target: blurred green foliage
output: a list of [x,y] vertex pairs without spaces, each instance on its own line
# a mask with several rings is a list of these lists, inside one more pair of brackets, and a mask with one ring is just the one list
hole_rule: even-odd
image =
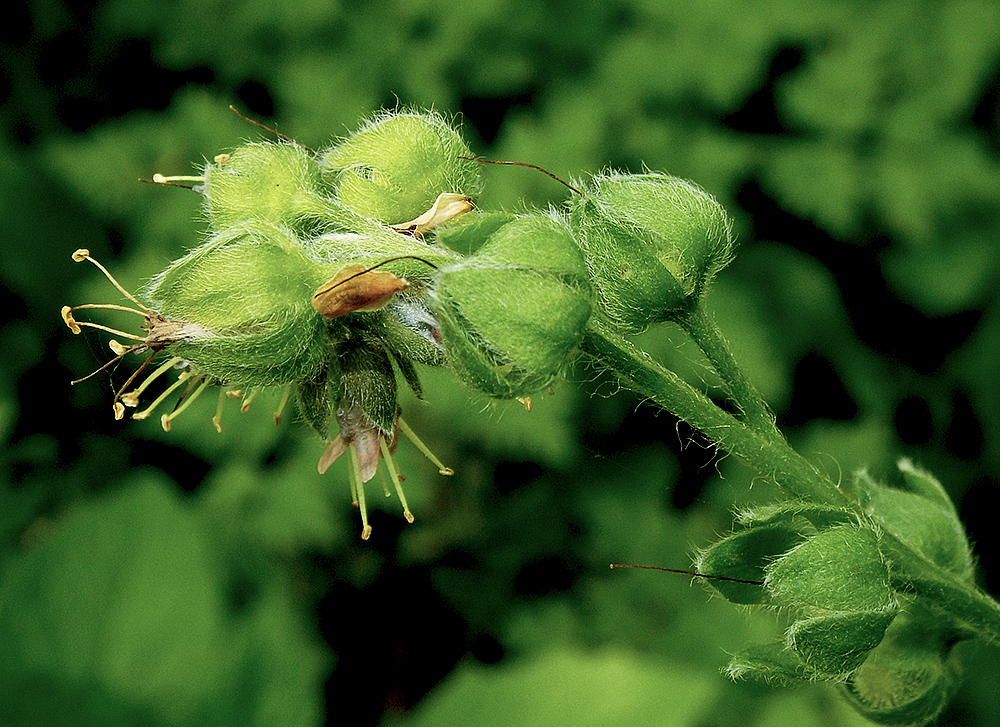
[[[343,468],[316,475],[321,443],[295,422],[272,423],[273,402],[261,396],[245,416],[231,405],[218,435],[210,423],[215,404],[201,400],[165,434],[154,422],[113,422],[109,402],[125,371],[68,387],[107,358],[106,336],[71,337],[58,318],[60,305],[107,299],[104,279],[70,261],[72,250],[86,246],[133,290],[202,238],[197,195],[135,183],[157,172],[186,174],[200,161],[263,134],[226,110],[229,103],[317,149],[380,107],[411,103],[459,116],[472,149],[486,157],[531,162],[569,179],[607,167],[663,170],[693,180],[719,198],[737,219],[741,249],[710,293],[709,306],[794,444],[827,472],[846,474],[863,464],[883,473],[904,453],[935,473],[961,507],[988,591],[1000,592],[993,507],[1000,468],[1000,8],[989,0],[842,2],[470,0],[459,5],[428,0],[91,2],[32,1],[12,8],[0,34],[3,99],[0,115],[3,323],[0,350],[0,723],[15,725],[430,724],[843,725],[864,723],[825,688],[776,689],[721,677],[729,652],[781,633],[770,617],[739,612],[680,577],[607,569],[609,561],[686,567],[691,552],[731,526],[730,508],[775,495],[733,459],[719,461],[697,436],[582,366],[529,414],[515,404],[489,404],[438,371],[426,376],[427,403],[405,402],[408,421],[457,475],[444,479],[411,447],[398,450],[416,523],[406,526],[393,499],[375,504],[373,540],[361,544]],[[940,724],[997,725],[1000,663],[995,647],[969,645],[966,683]],[[567,190],[529,170],[485,166],[484,209],[563,203]],[[715,383],[675,329],[644,333],[645,346],[709,389]]]

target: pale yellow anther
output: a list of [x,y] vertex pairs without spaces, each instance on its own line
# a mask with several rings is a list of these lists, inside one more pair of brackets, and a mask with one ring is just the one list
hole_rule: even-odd
[[522,397],[516,397],[517,401],[519,401],[524,407],[527,412],[532,412],[532,399],[527,396]]
[[69,306],[63,306],[61,310],[61,314],[65,324],[69,327],[73,334],[80,334],[82,329],[78,323],[74,318],[72,314],[73,309]]
[[224,388],[220,387],[216,412],[212,420],[213,425],[218,433],[222,433],[221,419],[225,397],[227,390]]
[[246,413],[249,409],[257,393],[258,389],[252,389],[243,401],[240,408],[241,413]]
[[80,248],[75,251],[72,255],[72,259],[76,262],[80,262],[84,261],[89,258],[90,254],[89,250],[85,248]]
[[178,175],[167,176],[157,173],[152,176],[152,182],[159,184],[165,184],[177,182],[204,182],[205,180],[202,176]]
[[108,343],[110,349],[118,356],[123,356],[133,347],[129,346],[125,346],[116,340],[111,339]]
[[113,410],[115,421],[120,420],[124,417],[125,409],[120,401],[116,401],[113,406]]
[[227,153],[222,153],[214,156],[214,162],[221,165],[226,163],[231,160],[231,155]]

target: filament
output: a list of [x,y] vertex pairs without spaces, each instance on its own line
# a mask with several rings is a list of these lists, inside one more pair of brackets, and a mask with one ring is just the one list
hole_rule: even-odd
[[428,459],[438,468],[441,475],[454,475],[454,470],[445,466],[429,449],[415,433],[405,422],[401,417],[397,421],[399,427],[402,432],[418,449]]
[[414,517],[409,509],[402,487],[399,474],[396,469],[394,460],[387,444],[384,439],[380,438],[380,449],[387,468],[389,472],[389,476],[393,483],[395,491],[401,503],[405,519],[410,523],[414,522]]

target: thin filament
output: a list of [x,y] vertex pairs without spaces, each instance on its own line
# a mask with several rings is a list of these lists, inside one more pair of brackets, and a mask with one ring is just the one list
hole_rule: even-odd
[[399,474],[397,472],[394,460],[387,444],[384,439],[380,439],[380,449],[391,479],[394,485],[394,488],[402,506],[405,519],[410,523],[414,522],[414,517],[408,506],[402,487]]
[[445,466],[427,447],[414,432],[405,422],[402,418],[398,418],[398,426],[402,432],[418,449],[428,459],[439,469],[439,473],[443,475],[454,475],[454,470]]
[[144,410],[133,415],[133,419],[144,419],[171,394],[193,375],[191,371],[183,371],[176,381],[156,398],[152,404]]
[[174,411],[169,414],[165,414],[161,417],[161,421],[164,431],[169,431],[171,421],[182,413],[208,386],[210,382],[208,378],[205,378],[197,389],[187,398],[187,390],[182,397],[182,402]]
[[134,390],[122,396],[121,399],[127,406],[136,406],[138,402],[138,398],[145,390],[149,385],[164,373],[174,367],[181,359],[177,357],[172,357],[161,365],[151,374]]
[[130,300],[138,306],[144,311],[148,313],[152,313],[152,311],[121,286],[105,267],[88,254],[90,252],[82,251],[78,251],[81,257],[89,261],[102,271],[109,280],[126,298]]
[[352,483],[352,487],[361,515],[363,527],[361,536],[363,540],[369,539],[372,529],[368,522],[364,488],[364,484],[361,480],[360,475],[360,468],[357,453],[354,447],[349,447],[349,472]]

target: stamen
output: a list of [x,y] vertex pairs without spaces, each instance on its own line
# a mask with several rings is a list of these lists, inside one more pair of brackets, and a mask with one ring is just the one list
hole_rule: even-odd
[[[146,367],[157,352],[153,351],[149,355],[138,368],[134,371],[120,388],[116,392],[112,403],[118,403],[123,392],[139,375]],[[119,355],[123,356],[129,351],[139,347],[130,347],[124,351]],[[124,414],[124,409],[122,409],[122,414]]]
[[133,347],[129,346],[128,347],[124,346],[119,342],[113,339],[108,342],[109,347],[116,356],[123,357],[127,353],[132,350]]
[[152,176],[152,181],[157,184],[165,184],[179,182],[197,182],[204,183],[206,179],[202,176],[191,176],[181,175],[167,176],[157,173]]
[[218,433],[222,434],[221,417],[226,396],[228,392],[224,387],[220,387],[216,413],[212,420],[212,422]]
[[133,414],[132,418],[141,420],[147,418],[152,411],[158,406],[183,383],[194,375],[190,370],[185,370],[179,375],[178,379],[159,396],[154,401],[147,409]]
[[391,493],[389,489],[388,484],[385,473],[382,468],[378,468],[377,472],[379,476],[380,483],[382,486],[383,492],[386,498],[391,497]]
[[[135,335],[115,329],[103,325],[85,321],[75,321],[70,314],[69,318],[75,323],[76,328],[67,321],[67,325],[69,325],[74,334],[78,333],[79,327],[84,326],[104,331],[116,335],[142,342],[146,341],[145,337]],[[65,322],[68,319],[64,308],[63,318]]]
[[100,367],[86,376],[70,382],[71,385],[75,385],[84,381],[85,381],[120,361],[125,354],[116,355],[116,356]]
[[439,469],[439,474],[449,476],[454,474],[454,470],[443,465],[405,422],[402,418],[398,418],[397,422],[400,429],[405,436]]
[[260,389],[259,388],[255,388],[250,390],[250,391],[244,399],[242,404],[240,408],[241,413],[246,413],[249,409],[252,402]]
[[354,500],[354,502],[359,508],[363,525],[361,537],[364,540],[369,539],[372,529],[368,522],[364,488],[360,476],[360,468],[357,453],[354,447],[349,447],[349,472]]
[[82,304],[71,307],[64,307],[64,311],[68,308],[72,311],[83,309],[90,309],[94,308],[105,309],[119,310],[121,311],[132,312],[145,317],[148,313],[132,308],[115,304]]
[[74,261],[79,262],[88,260],[101,270],[113,285],[128,299],[134,303],[146,313],[153,314],[153,312],[122,287],[104,266],[90,256],[89,250],[82,248],[75,251],[72,256]]
[[394,485],[396,493],[401,503],[405,519],[410,523],[414,523],[414,517],[408,506],[400,481],[400,476],[397,471],[393,457],[387,444],[384,439],[380,439],[380,446],[383,458],[389,472],[389,476]]
[[280,420],[281,414],[289,399],[292,387],[288,386],[284,390],[283,394],[278,406],[273,415],[275,427],[280,426]]
[[164,414],[161,418],[161,424],[165,432],[170,430],[171,421],[177,417],[190,406],[190,404],[210,385],[210,381],[206,376],[198,387],[189,397],[185,398],[187,392],[182,396],[183,400],[179,407],[169,414]]
[[121,396],[120,399],[125,405],[133,408],[137,406],[139,397],[146,388],[161,375],[175,366],[182,360],[177,357],[172,357],[161,365],[151,374],[134,390]]
[[530,413],[532,410],[532,399],[528,395],[523,397],[516,397],[517,401],[519,401],[524,407],[526,411]]

